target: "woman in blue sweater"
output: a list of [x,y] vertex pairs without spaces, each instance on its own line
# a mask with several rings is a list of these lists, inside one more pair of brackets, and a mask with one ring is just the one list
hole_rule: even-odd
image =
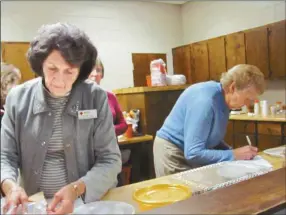
[[233,67],[227,72],[222,74],[220,83],[212,81],[204,82],[192,85],[183,92],[177,101],[172,110],[159,131],[154,142],[154,160],[156,176],[158,177],[175,173],[202,166],[224,161],[239,160],[248,160],[257,155],[257,147],[247,146],[235,149],[231,149],[223,140],[226,132],[229,115],[230,110],[240,108],[245,105],[248,105],[260,95],[264,92],[265,85],[264,76],[256,66],[242,64]]

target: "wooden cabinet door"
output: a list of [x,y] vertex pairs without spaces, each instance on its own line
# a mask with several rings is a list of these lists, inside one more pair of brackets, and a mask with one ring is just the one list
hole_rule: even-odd
[[266,149],[277,147],[281,145],[282,141],[281,137],[280,136],[264,135],[258,135],[258,147],[259,151],[262,151]]
[[207,43],[205,42],[199,42],[191,45],[191,60],[192,70],[191,68],[192,74],[192,79],[194,83],[208,81],[209,79],[209,69],[208,50]]
[[269,25],[268,29],[269,33],[269,51],[270,71],[270,78],[272,79],[276,79],[285,78],[286,76],[286,69],[285,65],[286,57],[285,51],[286,53],[286,45],[285,41],[286,39],[286,35],[285,33],[286,29],[285,27],[286,23],[284,19],[283,21]]
[[234,138],[233,133],[234,135],[233,130],[233,121],[229,121],[227,127],[227,131],[224,139],[226,143],[232,147],[234,147]]
[[167,66],[166,55],[166,54],[146,53],[132,53],[133,71],[133,73],[134,87],[147,86],[146,77],[148,75],[150,75],[150,65],[151,61],[162,58],[161,59],[166,63]]
[[274,136],[282,136],[282,124],[280,123],[261,122],[259,122],[257,126],[258,134],[262,134]]
[[9,64],[12,64],[20,70],[22,76],[21,83],[32,79],[35,78],[35,74],[30,67],[28,61],[26,57],[27,50],[29,49],[29,43],[27,42],[4,42],[0,44],[2,45],[1,49],[2,57],[2,61]]
[[183,46],[172,49],[173,58],[173,62],[174,74],[182,74],[186,76],[187,84],[188,84],[192,83],[191,76],[191,68],[190,49],[190,45],[185,45],[187,46]]
[[234,133],[237,134],[238,134],[238,133],[247,135],[248,134],[254,134],[255,132],[255,123],[252,121],[234,121]]
[[217,81],[220,80],[221,74],[224,72],[226,72],[226,62],[225,45],[225,41],[224,37],[219,37],[217,38],[211,39],[207,41],[208,49],[209,61],[209,65],[210,79],[213,80]]
[[244,64],[246,63],[245,50],[245,40],[244,33],[242,32],[238,32],[236,33],[230,34],[225,36],[226,57],[226,65],[227,69],[229,69],[236,65],[240,64]]
[[[248,144],[246,137],[246,135],[244,134],[234,134],[234,147],[237,148],[245,146],[249,145]],[[255,136],[253,133],[252,135],[248,135],[253,146],[255,146],[256,142],[255,140]]]
[[253,29],[252,29],[245,32],[246,44],[246,60],[247,64],[249,64],[257,66],[265,76],[265,78],[269,78],[269,74],[270,74],[269,69],[269,65],[268,44],[268,33],[267,28],[268,27],[265,26]]

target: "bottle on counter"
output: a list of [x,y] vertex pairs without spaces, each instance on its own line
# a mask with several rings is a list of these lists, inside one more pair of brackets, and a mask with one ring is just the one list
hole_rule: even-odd
[[279,114],[281,112],[282,108],[282,102],[278,101],[276,103],[276,113]]
[[268,105],[268,101],[266,100],[264,100],[260,102],[261,104],[261,115],[264,116],[268,116],[268,112],[269,108]]
[[254,103],[254,115],[259,115],[260,111],[260,109],[259,100],[255,100]]

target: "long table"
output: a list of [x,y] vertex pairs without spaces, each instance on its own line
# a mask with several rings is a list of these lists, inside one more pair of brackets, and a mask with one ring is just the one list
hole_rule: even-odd
[[285,189],[286,191],[285,178],[286,168],[281,168],[271,172],[233,185],[225,188],[195,196],[184,201],[178,202],[170,205],[145,212],[144,214],[271,214],[285,208],[286,206],[286,200]]
[[[198,191],[199,191],[199,188],[194,184],[195,185],[185,184],[180,180],[173,178],[175,177],[169,176],[164,176],[166,177],[162,177],[149,180],[124,186],[122,187],[115,188],[111,190],[104,196],[102,200],[109,200],[120,201],[128,203],[134,206],[136,210],[136,214],[142,212],[137,202],[132,197],[133,193],[136,189],[140,188],[157,184],[183,184],[189,186],[193,192]],[[284,166],[283,162],[284,162],[283,158],[274,157],[270,156],[267,155],[262,152],[259,153],[259,154],[273,165],[273,170],[276,170]],[[285,181],[285,177],[284,175],[284,179]]]

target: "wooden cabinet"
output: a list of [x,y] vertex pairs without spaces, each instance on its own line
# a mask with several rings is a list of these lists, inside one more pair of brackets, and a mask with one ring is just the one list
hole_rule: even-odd
[[[235,132],[234,137],[234,147],[237,148],[245,146],[249,145],[248,144],[246,137],[246,134],[236,134]],[[254,133],[252,134],[248,134],[249,137],[251,142],[254,146],[256,145],[256,141]]]
[[281,145],[281,136],[265,135],[258,135],[258,147],[260,151],[262,151],[266,149],[271,148],[277,147]]
[[134,86],[137,87],[143,86],[147,86],[146,76],[149,75],[150,75],[150,62],[156,59],[160,59],[160,58],[167,64],[166,58],[166,54],[162,54],[158,53],[159,54],[153,53],[132,53],[133,71],[133,76]]
[[258,134],[270,135],[277,136],[281,136],[282,132],[282,128],[281,123],[273,123],[263,122],[259,122],[257,126],[258,126]]
[[221,74],[224,72],[226,72],[226,63],[225,44],[225,38],[223,37],[219,37],[217,38],[211,39],[207,41],[208,48],[209,66],[210,80],[214,80],[216,81],[220,80]]
[[234,126],[234,131],[235,133],[246,134],[253,134],[255,131],[255,123],[250,121],[235,121]]
[[122,111],[128,111],[132,109],[140,109],[140,118],[139,129],[141,133],[146,134],[150,134],[156,136],[156,132],[162,127],[164,121],[170,112],[180,95],[188,86],[168,86],[166,87],[141,87],[121,89],[115,90],[113,91],[115,94],[121,107]]
[[[174,71],[185,71],[177,73],[185,74],[190,83],[194,83],[211,80],[219,80],[221,73],[226,71],[236,65],[241,64],[251,64],[257,66],[264,74],[266,79],[280,79],[286,77],[286,70],[285,66],[286,56],[286,42],[285,44],[286,36],[286,21],[285,20],[255,28],[226,35],[220,37],[198,42],[173,49],[174,65]],[[192,61],[188,61],[189,57]]]
[[269,52],[270,72],[270,77],[271,79],[275,79],[284,78],[286,75],[286,69],[285,65],[286,57],[285,51],[286,53],[286,42],[285,44],[286,36],[285,31],[286,31],[285,27],[286,23],[284,19],[283,21],[273,24],[272,24],[268,26],[269,41]]
[[269,58],[268,51],[269,53],[268,46],[268,33],[267,28],[268,27],[265,26],[261,27],[245,31],[246,52],[246,60],[247,64],[255,65],[259,68],[266,78],[269,78]]
[[29,42],[1,42],[1,53],[2,61],[6,63],[12,64],[20,70],[22,76],[21,83],[25,82],[32,79],[36,77],[35,73],[32,70],[26,57],[26,54],[29,48],[30,44]]
[[191,45],[191,62],[192,68],[191,70],[192,74],[192,78],[194,83],[208,81],[210,77],[209,72],[208,48],[206,42],[199,42]]
[[286,122],[272,122],[254,121],[250,121],[230,120],[229,124],[232,123],[233,125],[233,129],[228,127],[225,140],[233,140],[234,148],[242,147],[248,144],[246,139],[246,135],[249,136],[253,145],[257,146],[260,151],[270,148],[276,147],[286,143]]
[[233,133],[234,135],[233,130],[233,125],[234,125],[233,121],[229,121],[227,127],[227,129],[226,134],[224,139],[227,144],[234,148],[234,140]]
[[182,74],[186,76],[187,84],[188,84],[192,83],[191,70],[191,60],[190,55],[191,47],[190,45],[186,45],[186,46],[177,47],[172,49],[173,61],[174,74]]
[[231,34],[225,36],[225,40],[226,58],[226,65],[227,69],[229,69],[238,64],[244,64],[246,63],[245,50],[245,36],[243,32],[239,32]]

